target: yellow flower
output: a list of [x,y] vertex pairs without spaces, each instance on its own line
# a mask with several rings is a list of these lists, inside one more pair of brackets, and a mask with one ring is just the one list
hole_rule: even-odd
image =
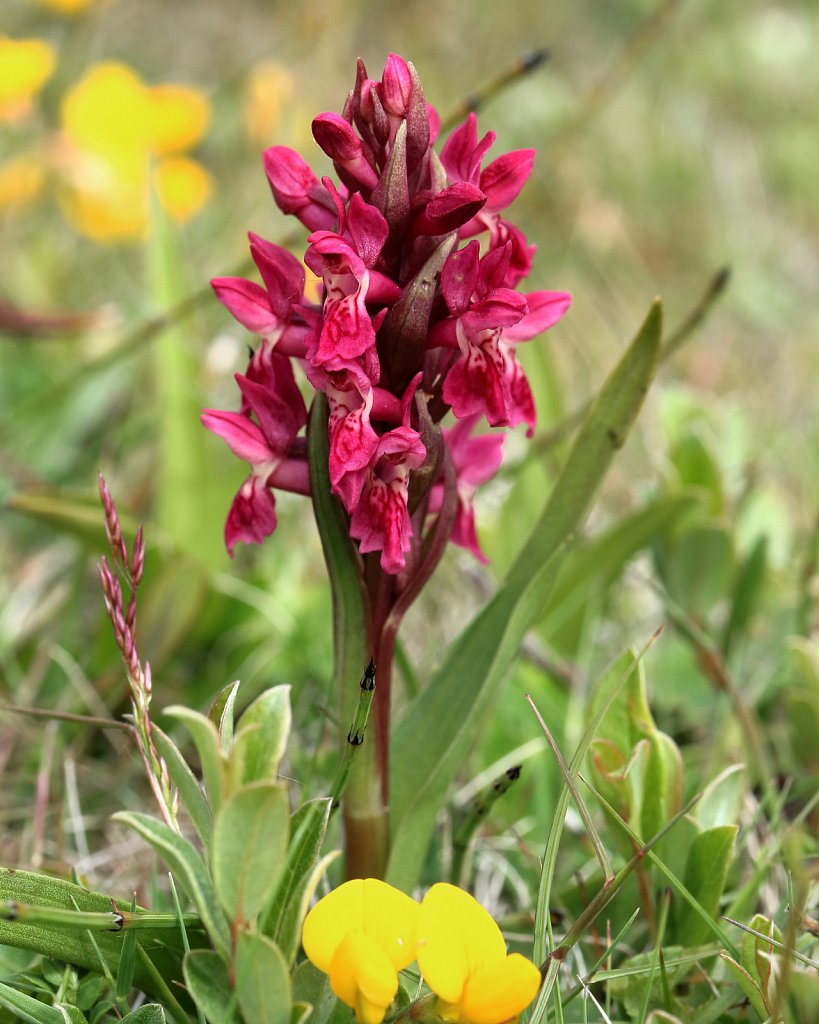
[[534,964],[519,954],[508,955],[500,929],[488,913],[471,895],[452,885],[440,882],[431,888],[422,902],[417,924],[416,937],[417,960],[426,984],[438,997],[437,1013],[445,1021],[473,1024],[502,1024],[515,1018],[535,997],[541,982],[540,972]]
[[377,879],[356,879],[344,883],[318,902],[308,914],[304,924],[302,942],[308,958],[321,970],[329,975],[331,988],[339,999],[354,1010],[359,1024],[380,1024],[398,989],[397,972],[405,968],[415,957],[413,937],[419,909],[418,903],[398,890]]
[[75,15],[83,13],[93,5],[96,4],[97,0],[38,0],[39,5],[44,8],[55,12],[59,14],[71,15]]
[[35,199],[42,187],[45,177],[42,161],[32,154],[22,154],[0,165],[0,211],[18,208]]
[[65,180],[60,199],[67,218],[76,229],[97,241],[136,240],[146,237],[149,225],[151,188],[155,185],[160,204],[173,219],[182,222],[198,212],[213,190],[212,178],[200,164],[179,154],[197,143],[206,130],[210,114],[209,104],[202,93],[191,87],[174,84],[148,87],[132,69],[118,62],[103,62],[91,68],[63,99],[61,114],[63,133],[61,156]]
[[292,100],[294,93],[294,84],[291,75],[283,65],[271,60],[264,60],[259,62],[250,70],[245,88],[243,111],[243,119],[246,135],[250,141],[261,146],[267,146],[276,135],[280,117],[283,110]]
[[30,109],[32,100],[52,74],[55,63],[54,49],[46,41],[35,39],[16,40],[0,36],[0,117],[0,121],[15,121],[25,116]]

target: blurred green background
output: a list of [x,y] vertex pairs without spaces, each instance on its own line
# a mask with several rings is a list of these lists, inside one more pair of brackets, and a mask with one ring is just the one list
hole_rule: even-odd
[[[498,813],[534,851],[543,843],[558,783],[522,694],[531,690],[567,751],[577,739],[590,680],[631,642],[641,646],[662,621],[673,624],[647,657],[650,692],[661,726],[677,738],[694,773],[686,789],[745,754],[730,704],[703,670],[689,629],[698,628],[719,647],[776,752],[776,770],[811,786],[819,705],[815,622],[815,524],[819,482],[816,406],[819,251],[819,139],[814,116],[819,83],[819,5],[807,2],[613,0],[607,3],[305,2],[102,0],[73,18],[24,0],[3,0],[0,34],[39,37],[56,46],[57,66],[25,122],[0,127],[0,163],[23,151],[42,155],[47,180],[36,200],[0,211],[0,301],[30,314],[91,313],[89,328],[20,334],[9,325],[0,341],[0,456],[4,502],[0,570],[0,700],[101,716],[126,711],[126,687],[104,616],[94,566],[105,545],[96,498],[97,474],[102,470],[129,526],[145,520],[149,555],[140,608],[140,648],[154,666],[156,707],[180,700],[204,708],[221,685],[240,677],[244,704],[269,684],[292,682],[297,732],[288,768],[298,792],[315,793],[333,770],[330,607],[318,542],[307,503],[289,495],[279,498],[280,528],[261,549],[240,549],[232,563],[222,547],[222,523],[244,468],[198,424],[199,408],[236,406],[233,373],[243,368],[248,338],[208,292],[209,277],[237,272],[245,257],[247,228],[301,250],[305,232],[277,212],[259,160],[264,145],[291,144],[322,173],[329,171],[309,132],[313,115],[341,109],[360,55],[376,79],[390,50],[415,62],[430,100],[443,115],[532,50],[548,48],[548,62],[490,97],[479,111],[479,129],[499,134],[492,155],[532,145],[538,152],[534,173],[510,216],[539,248],[528,287],[572,291],[574,304],[564,322],[520,353],[536,392],[540,426],[534,444],[510,437],[504,471],[478,498],[479,533],[492,562],[487,571],[454,549],[406,622],[399,702],[422,683],[436,657],[510,562],[552,482],[566,445],[565,417],[595,391],[659,293],[672,331],[695,309],[720,267],[730,267],[730,284],[697,331],[663,368],[633,437],[615,465],[582,545],[462,779],[523,756],[535,764]],[[145,244],[99,244],[74,232],[61,216],[55,159],[62,97],[90,66],[109,59],[126,62],[148,83],[183,82],[205,91],[213,119],[195,154],[215,180],[203,211],[181,228],[159,223]],[[128,887],[134,866],[111,852],[96,858],[112,809],[145,802],[143,782],[117,735],[4,713],[0,757],[11,783],[3,788],[1,860],[56,866],[69,862]],[[268,62],[262,100],[247,106],[259,62]],[[149,324],[182,302],[186,311],[155,331]]]

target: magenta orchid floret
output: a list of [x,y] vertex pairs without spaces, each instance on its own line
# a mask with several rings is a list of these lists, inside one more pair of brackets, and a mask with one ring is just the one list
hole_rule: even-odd
[[[376,556],[381,571],[397,581],[395,597],[416,573],[427,577],[449,539],[484,560],[477,538],[472,500],[477,487],[495,475],[502,458],[503,435],[496,430],[526,423],[530,436],[535,427],[535,402],[515,350],[556,323],[570,306],[567,293],[516,290],[532,266],[534,248],[504,214],[531,174],[535,152],[527,149],[504,154],[483,165],[496,136],[491,132],[479,139],[474,113],[448,137],[438,156],[432,148],[441,122],[426,101],[414,66],[395,54],[389,56],[381,81],[370,80],[362,62],[342,113],[322,113],[313,120],[313,138],[332,162],[339,183],[317,177],[307,162],[289,147],[274,146],[265,153],[264,164],[275,201],[283,212],[295,215],[310,232],[304,262],[321,281],[318,304],[304,299],[305,275],[302,263],[284,249],[251,234],[251,253],[263,283],[223,277],[212,282],[218,298],[241,324],[261,339],[245,375],[236,375],[241,394],[240,412],[205,411],[202,419],[252,470],[232,505],[225,531],[230,552],[238,541],[259,542],[276,527],[273,487],[309,494],[305,439],[306,411],[292,368],[297,363],[313,390],[326,396],[330,486],[348,514],[350,532],[367,564]],[[441,425],[451,412],[455,426]]]

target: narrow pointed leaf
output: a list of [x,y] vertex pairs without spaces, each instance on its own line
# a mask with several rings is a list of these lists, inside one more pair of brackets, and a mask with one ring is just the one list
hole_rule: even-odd
[[[687,889],[700,905],[702,909],[712,917],[716,919],[738,829],[736,824],[711,828],[697,836],[690,848],[683,881]],[[698,945],[708,940],[710,934],[707,924],[687,903],[680,912],[675,931],[674,939],[684,945]]]
[[238,772],[237,784],[244,784],[275,779],[280,761],[285,751],[291,727],[290,686],[280,685],[265,691],[250,705],[241,717],[235,738],[234,755]]
[[577,438],[551,496],[533,532],[512,567],[504,584],[447,651],[440,668],[399,724],[394,734],[391,775],[392,852],[387,878],[400,887],[410,887],[416,882],[436,814],[473,738],[475,727],[491,706],[529,628],[538,620],[556,579],[558,568],[557,554],[583,522],[593,498],[617,449],[623,444],[656,370],[661,334],[661,308],[655,303],[629,349],[606,381]]
[[179,705],[174,705],[165,709],[164,714],[182,722],[190,733],[200,758],[209,804],[215,814],[221,803],[224,784],[223,776],[224,770],[218,734],[215,726],[207,717],[189,708]]
[[157,750],[166,763],[172,783],[177,789],[182,805],[188,814],[204,847],[209,848],[212,832],[212,815],[207,801],[198,781],[180,751],[170,738],[158,726],[152,725],[152,733]]

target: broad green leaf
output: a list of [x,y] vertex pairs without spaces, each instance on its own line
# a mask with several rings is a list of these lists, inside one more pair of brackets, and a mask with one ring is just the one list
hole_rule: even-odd
[[499,695],[501,686],[525,635],[541,615],[558,573],[558,558],[554,558],[580,526],[617,449],[623,444],[656,370],[661,331],[660,302],[654,304],[633,343],[608,378],[577,437],[539,522],[513,565],[504,584],[445,653],[443,663],[395,729],[391,754],[391,820],[393,829],[388,879],[399,887],[410,888],[417,879],[436,815],[475,735],[475,729]]
[[673,740],[664,733],[657,731],[648,737],[649,751],[645,766],[640,824],[640,835],[646,841],[659,832],[678,810],[682,802],[683,780],[683,765],[679,750]]
[[65,1024],[65,1018],[59,1009],[40,1001],[25,993],[0,982],[0,1004],[12,1012],[15,1016],[29,1024]]
[[231,1024],[235,1020],[234,1007],[235,1000],[232,992],[229,974],[226,964],[218,954],[210,950],[194,950],[185,955],[183,963],[183,972],[186,985],[191,996],[210,1024]]
[[131,828],[144,838],[162,858],[182,886],[193,903],[215,946],[224,953],[231,945],[226,921],[217,902],[212,883],[201,857],[189,841],[162,822],[145,814],[133,812],[117,812],[112,818]]
[[694,525],[685,530],[672,542],[668,556],[668,566],[665,581],[670,596],[696,619],[701,622],[717,602],[723,600],[730,591],[731,580],[735,570],[735,557],[732,531],[728,525],[721,521],[710,521]]
[[329,798],[310,801],[298,808],[290,820],[290,835],[285,864],[272,900],[265,910],[260,927],[262,932],[275,941],[288,961],[292,961],[298,949],[300,922],[298,915],[302,892],[318,859],[325,833],[332,803]]
[[[96,949],[85,929],[61,929],[0,919],[0,943],[95,971],[100,970],[100,954],[113,975],[117,972],[123,941],[122,933],[99,932],[94,936]],[[73,883],[49,876],[21,870],[0,868],[0,900],[74,911],[111,913],[113,900],[107,895],[91,892]],[[177,977],[177,951],[181,949],[181,938],[174,931],[145,929],[140,931],[139,939],[145,951],[145,958],[155,966],[149,970],[145,962],[137,961],[133,982],[145,992],[158,997],[156,975],[172,980]],[[114,901],[117,910],[130,910],[130,901]]]
[[234,712],[236,699],[240,685],[240,681],[235,681],[221,689],[217,694],[208,712],[208,718],[215,726],[219,735],[221,752],[225,758],[229,757],[231,752],[234,734]]
[[292,999],[289,969],[278,947],[269,939],[261,934],[240,931],[234,958],[234,966],[236,995],[244,1020],[256,1024],[290,1024]]
[[173,785],[177,788],[182,805],[190,817],[203,846],[207,849],[210,845],[212,830],[212,814],[199,783],[180,751],[170,738],[156,725],[152,723],[152,733],[158,753],[165,761]]
[[723,654],[727,657],[735,636],[742,631],[752,618],[764,590],[768,565],[768,539],[766,535],[760,535],[750,552],[739,567],[734,580],[730,611],[723,634],[722,645]]
[[122,1018],[120,1024],[165,1024],[166,1020],[164,1008],[158,1004],[155,1003],[151,1004],[146,1004]]
[[766,1005],[762,991],[757,983],[746,970],[725,951],[720,951],[720,957],[750,1003],[758,1017],[762,1021],[768,1021],[770,1014],[770,1010]]
[[267,902],[278,883],[285,862],[289,824],[289,810],[287,792],[283,787],[271,782],[259,782],[238,789],[224,802],[215,818],[212,853],[212,866],[214,885],[220,903],[234,925],[253,920]]
[[214,813],[218,810],[223,796],[225,764],[221,754],[219,739],[216,728],[208,718],[200,713],[181,705],[172,705],[164,710],[164,714],[182,722],[190,733],[199,754],[209,805]]
[[702,490],[707,497],[707,510],[710,515],[720,515],[724,510],[725,504],[720,469],[700,437],[695,433],[691,432],[681,439],[671,452],[671,460],[677,471],[679,481],[685,487],[693,487]]
[[746,789],[746,773],[744,764],[734,764],[723,770],[705,789],[695,811],[695,815],[699,825],[704,831],[715,827],[735,824],[738,818],[742,802]]
[[[727,825],[713,828],[703,832],[696,837],[689,851],[684,878],[684,885],[705,911],[714,919],[717,915],[738,829],[737,825]],[[683,945],[696,945],[704,943],[711,936],[707,925],[688,903],[681,907],[674,932],[676,941]]]
[[[744,968],[759,984],[766,1004],[770,1004],[771,1000],[770,986],[773,967],[771,954],[775,951],[770,944],[750,933],[744,931],[741,942],[741,961]],[[782,933],[775,923],[761,914],[756,914],[748,926],[770,937],[776,941],[782,942]]]
[[274,780],[286,748],[291,726],[290,685],[281,685],[269,689],[260,695],[246,710],[241,717],[235,737],[233,755],[235,785]]

